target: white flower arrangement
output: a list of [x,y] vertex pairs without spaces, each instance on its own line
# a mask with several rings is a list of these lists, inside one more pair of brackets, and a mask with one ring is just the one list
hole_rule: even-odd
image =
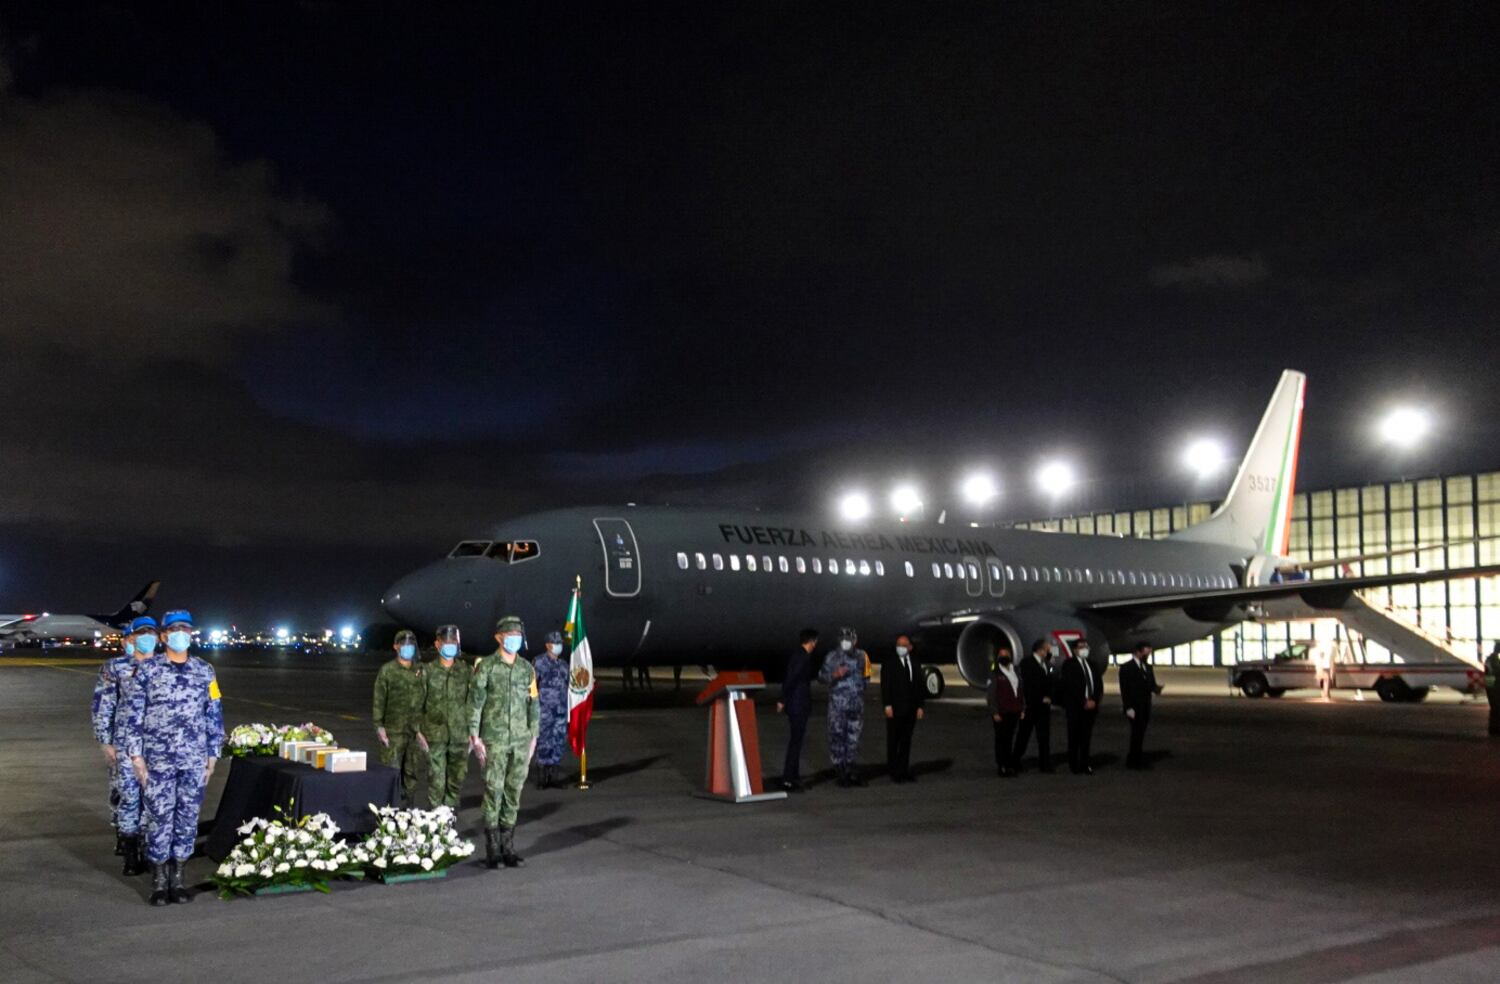
[[311,722],[298,725],[287,725],[255,723],[237,726],[230,733],[225,743],[226,754],[236,757],[278,755],[282,741],[316,741],[324,745],[332,746],[336,743],[332,733]]
[[247,895],[272,886],[302,886],[328,892],[328,879],[360,875],[371,860],[364,845],[350,845],[336,840],[339,829],[327,814],[319,813],[290,824],[282,820],[252,819],[237,829],[242,840],[217,868],[211,879],[225,898],[238,894]]
[[377,827],[361,844],[372,873],[380,878],[441,871],[474,853],[475,845],[459,836],[455,826],[456,815],[450,807],[442,806],[430,811],[369,805],[379,818]]

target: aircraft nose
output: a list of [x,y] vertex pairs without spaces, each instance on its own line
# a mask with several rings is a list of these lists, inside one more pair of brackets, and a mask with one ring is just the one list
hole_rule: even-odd
[[412,627],[425,621],[421,617],[422,610],[431,605],[431,574],[426,568],[408,574],[399,579],[388,588],[381,599],[382,606],[391,617],[403,626]]

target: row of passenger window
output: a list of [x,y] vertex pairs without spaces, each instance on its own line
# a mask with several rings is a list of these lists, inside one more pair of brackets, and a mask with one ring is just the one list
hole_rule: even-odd
[[[1204,589],[1233,587],[1233,580],[1227,575],[1180,574],[1165,572],[1014,566],[1006,564],[1003,570],[1007,581],[1054,583],[1081,583],[1106,585]],[[886,576],[884,562],[863,560],[828,558],[826,566],[821,558],[744,555],[728,554],[727,569],[734,571],[764,572],[833,574]],[[937,579],[979,580],[981,574],[979,566],[971,561],[956,562],[931,562],[931,575]],[[726,569],[726,555],[695,553],[690,560],[687,552],[679,552],[676,557],[679,570],[689,569],[722,571]],[[988,562],[991,584],[1001,581],[1001,568],[997,562]],[[913,562],[907,561],[903,565],[905,575],[910,578],[917,576]]]

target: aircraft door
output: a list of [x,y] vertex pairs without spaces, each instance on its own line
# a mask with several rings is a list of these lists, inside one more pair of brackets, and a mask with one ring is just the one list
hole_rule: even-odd
[[986,559],[984,563],[988,584],[988,590],[991,597],[1003,597],[1007,584],[1004,565],[998,558],[991,557]]
[[984,566],[977,557],[967,556],[962,558],[964,582],[967,595],[971,597],[977,597],[981,595],[984,589]]
[[641,592],[641,575],[639,549],[633,530],[628,521],[620,518],[596,518],[593,523],[600,538],[604,554],[606,591],[612,597],[634,597]]

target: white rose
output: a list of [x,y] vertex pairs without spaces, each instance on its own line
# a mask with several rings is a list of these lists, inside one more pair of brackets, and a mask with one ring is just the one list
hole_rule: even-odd
[[383,868],[387,867],[388,861],[383,857],[377,857],[373,863],[378,868]]
[[423,859],[421,866],[424,870],[431,871],[435,863],[430,859]]
[[291,865],[285,862],[283,862],[276,865],[274,869],[274,874],[283,874],[289,872]]
[[234,877],[239,878],[244,878],[254,873],[255,869],[253,865],[249,864],[240,864],[234,868]]

